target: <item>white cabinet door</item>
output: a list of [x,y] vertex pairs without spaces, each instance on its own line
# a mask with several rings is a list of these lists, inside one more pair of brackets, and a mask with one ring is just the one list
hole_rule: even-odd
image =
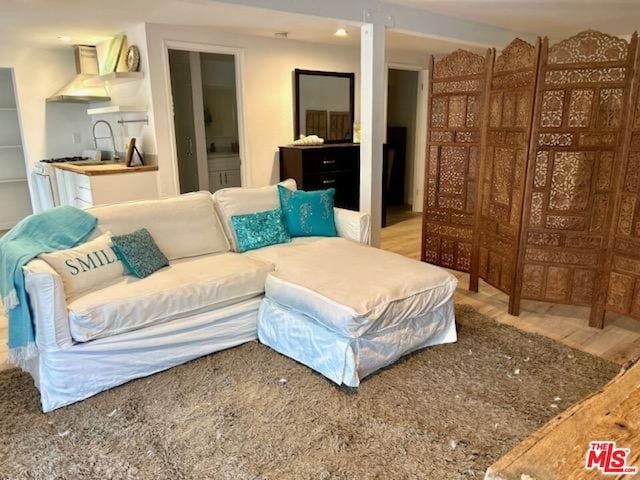
[[241,187],[241,176],[240,169],[234,169],[232,170],[226,170],[224,173],[225,187]]
[[75,185],[73,173],[62,169],[55,169],[55,175],[59,196],[60,205],[66,205],[75,206],[74,197]]
[[224,175],[222,171],[209,171],[209,183],[210,191],[213,193],[220,189],[225,188]]

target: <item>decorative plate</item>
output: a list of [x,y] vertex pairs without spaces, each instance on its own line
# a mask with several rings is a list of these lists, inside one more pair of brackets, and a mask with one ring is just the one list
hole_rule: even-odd
[[137,72],[139,67],[140,58],[140,54],[139,50],[137,46],[132,46],[128,49],[127,56],[127,68],[129,72]]

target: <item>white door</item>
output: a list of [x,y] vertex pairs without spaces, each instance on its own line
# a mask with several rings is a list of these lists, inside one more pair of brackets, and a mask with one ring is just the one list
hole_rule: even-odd
[[192,90],[192,81],[189,52],[178,50],[169,50],[169,58],[174,120],[176,147],[177,152],[180,193],[184,193],[199,190],[196,134],[194,120],[194,112]]

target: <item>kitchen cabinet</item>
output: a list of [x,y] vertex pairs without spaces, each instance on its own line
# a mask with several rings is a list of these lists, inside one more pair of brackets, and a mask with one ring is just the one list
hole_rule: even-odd
[[241,163],[239,155],[236,153],[219,152],[221,153],[210,153],[208,156],[208,168],[210,191],[213,192],[223,188],[234,187],[241,187]]
[[97,205],[117,203],[128,201],[158,198],[157,179],[157,167],[148,166],[142,167],[127,167],[123,165],[113,166],[104,165],[87,167],[65,164],[55,164],[56,170],[56,181],[61,204],[74,206],[80,208],[87,208]]

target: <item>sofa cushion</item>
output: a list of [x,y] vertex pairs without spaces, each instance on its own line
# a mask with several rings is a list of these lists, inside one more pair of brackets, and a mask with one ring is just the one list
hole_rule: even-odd
[[[240,187],[228,188],[216,191],[213,195],[214,202],[226,233],[231,242],[231,246],[234,251],[238,251],[237,241],[231,221],[232,216],[261,212],[280,208],[280,202],[276,184],[270,186],[255,188],[244,188]],[[292,178],[279,183],[292,191],[296,189],[296,182]]]
[[111,230],[113,235],[122,235],[144,228],[150,232],[162,252],[171,260],[229,251],[230,246],[216,213],[210,192],[196,192],[159,200],[137,201],[91,208],[86,210],[98,218],[98,224],[93,237]]
[[74,340],[81,342],[114,335],[182,317],[218,308],[263,294],[266,276],[273,270],[272,264],[258,261],[233,252],[176,260],[167,267],[144,279],[126,276],[104,288],[71,299],[68,303],[70,331]]
[[268,246],[291,242],[291,238],[285,226],[281,209],[278,209],[242,215],[235,215],[231,217],[232,225],[237,239],[239,252],[243,252]]
[[278,185],[278,189],[282,212],[290,235],[294,237],[319,236],[333,237],[337,236],[334,214],[334,204],[335,188],[307,192],[299,190],[293,191]]
[[138,278],[145,278],[160,269],[169,265],[168,259],[158,247],[148,230],[144,228],[131,233],[112,237],[113,249],[116,253],[118,257],[126,268],[128,274],[132,275]]
[[331,330],[347,337],[357,337],[384,329],[405,320],[421,316],[439,307],[451,299],[457,285],[456,278],[443,269],[389,252],[366,246],[341,238],[320,238],[309,242],[265,248],[244,254],[252,258],[274,263],[275,271],[268,276],[265,288],[266,296],[277,303],[314,319]]
[[108,284],[124,275],[124,266],[117,256],[113,249],[111,233],[107,233],[73,248],[47,253],[40,254],[39,258],[48,263],[58,274],[62,280],[66,297],[76,296],[83,292],[101,287]]

